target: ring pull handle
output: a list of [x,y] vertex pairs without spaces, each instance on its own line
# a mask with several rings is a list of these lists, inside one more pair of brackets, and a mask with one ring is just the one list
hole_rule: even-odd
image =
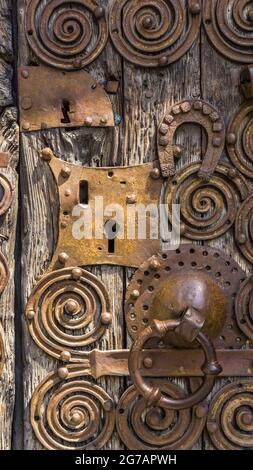
[[[211,391],[214,385],[215,377],[223,370],[217,360],[216,352],[212,343],[206,335],[201,330],[205,321],[194,308],[189,308],[181,319],[175,320],[170,319],[165,321],[153,320],[151,324],[141,332],[139,337],[133,344],[130,352],[129,361],[129,369],[132,380],[139,393],[146,399],[148,406],[155,406],[177,410],[184,409],[194,406],[204,400]],[[200,344],[203,349],[205,356],[205,361],[201,368],[204,375],[204,379],[201,387],[192,394],[182,399],[173,399],[163,394],[158,387],[156,387],[142,377],[141,372],[143,365],[142,363],[141,352],[149,339],[154,338],[162,338],[169,332],[175,332],[191,342],[195,340]]]

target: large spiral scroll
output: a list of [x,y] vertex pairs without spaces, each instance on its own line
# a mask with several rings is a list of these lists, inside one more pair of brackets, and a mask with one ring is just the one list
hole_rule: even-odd
[[58,359],[67,359],[67,362],[78,362],[82,361],[85,354],[85,346],[95,342],[101,338],[105,332],[107,327],[111,322],[111,316],[109,296],[103,284],[96,276],[85,270],[77,268],[65,268],[46,275],[39,281],[31,295],[26,308],[26,316],[28,321],[30,333],[37,345],[48,354]]
[[253,63],[253,8],[252,3],[248,0],[204,0],[203,5],[203,19],[206,31],[211,42],[219,53],[223,54],[227,58],[233,61],[241,63]]
[[210,405],[207,426],[210,437],[215,447],[221,450],[236,450],[249,449],[253,447],[253,382],[244,380],[246,381],[238,381],[224,387],[215,395]]
[[201,20],[201,1],[189,0],[187,9],[182,0],[115,0],[110,13],[110,32],[113,43],[121,55],[131,62],[143,66],[151,67],[162,66],[175,62],[187,52],[191,47],[198,34]]
[[93,61],[100,54],[106,43],[108,36],[107,26],[103,10],[96,1],[90,0],[74,0],[70,2],[65,0],[49,0],[41,10],[40,0],[30,0],[27,7],[26,16],[26,36],[31,48],[35,52],[36,56],[44,62],[55,67],[69,70],[83,67]]
[[228,127],[227,134],[227,148],[228,154],[233,164],[239,171],[249,178],[253,178],[253,99],[248,101],[245,101],[233,117]]
[[181,231],[184,236],[193,240],[204,240],[216,238],[224,234],[234,223],[239,205],[249,194],[249,188],[245,180],[237,170],[226,165],[219,164],[209,182],[203,182],[198,176],[201,165],[197,163],[184,166],[173,179],[168,182],[167,197],[169,212],[169,219],[172,223],[172,204],[180,204],[181,218]]
[[[205,424],[207,410],[204,405],[199,405],[191,410],[187,409],[176,412],[171,410],[148,406],[144,398],[139,395],[134,386],[126,390],[119,402],[116,413],[117,430],[122,440],[129,450],[150,450],[154,449],[163,450],[180,450],[191,449],[200,436]],[[181,398],[185,396],[183,390],[174,384],[169,382],[159,380],[154,382],[163,392],[173,398]]]
[[31,419],[33,428],[38,439],[46,449],[53,450],[81,450],[85,449],[90,450],[99,449],[104,446],[110,438],[114,428],[115,418],[114,404],[109,395],[99,386],[89,382],[85,381],[85,374],[82,367],[74,366],[70,366],[68,377],[63,383],[57,374],[51,374],[40,384],[34,393],[31,403]]

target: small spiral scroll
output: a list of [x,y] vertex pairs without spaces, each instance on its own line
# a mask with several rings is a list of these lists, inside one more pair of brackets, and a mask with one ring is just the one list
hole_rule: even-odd
[[210,437],[215,447],[220,450],[238,450],[249,449],[253,447],[253,382],[244,380],[235,382],[221,389],[214,397],[210,405],[207,426]]
[[108,31],[103,9],[93,0],[74,0],[70,2],[54,0],[49,0],[41,11],[40,4],[40,0],[30,0],[27,7],[26,16],[26,36],[30,46],[39,59],[48,64],[55,67],[68,70],[77,69],[85,66],[95,60],[103,49],[107,41],[108,35]]
[[237,170],[226,165],[218,165],[210,181],[204,182],[198,177],[201,165],[196,163],[183,167],[174,178],[168,182],[167,197],[170,224],[172,221],[172,204],[180,204],[181,218],[181,233],[186,237],[193,240],[204,240],[216,238],[224,234],[234,223],[239,204],[249,195],[249,189],[247,183]]
[[252,3],[248,0],[205,0],[203,3],[203,20],[207,34],[211,42],[218,52],[225,56],[229,60],[241,63],[253,63],[253,54],[252,50],[253,44],[253,8]]
[[33,428],[38,439],[46,449],[53,450],[81,450],[85,449],[90,450],[99,449],[104,446],[110,438],[114,428],[115,422],[115,415],[114,404],[110,397],[102,388],[95,384],[85,381],[85,375],[82,371],[83,367],[73,366],[69,366],[69,375],[63,383],[57,374],[51,374],[38,386],[33,395],[31,402],[31,420]]
[[227,148],[228,154],[234,166],[242,173],[249,178],[253,178],[253,100],[249,100],[244,103],[239,109],[236,114],[232,119],[228,127],[227,134]]
[[253,278],[250,277],[241,285],[236,297],[235,306],[236,317],[237,323],[239,327],[248,338],[253,341]]
[[66,268],[51,273],[44,276],[39,282],[32,293],[26,308],[26,315],[28,322],[30,333],[37,345],[48,354],[58,359],[64,358],[64,360],[78,362],[82,361],[85,355],[84,347],[100,339],[106,331],[106,327],[110,324],[112,318],[109,297],[105,288],[101,281],[94,275],[87,271],[77,268]]
[[9,209],[10,205],[11,205],[13,192],[11,184],[7,178],[3,175],[1,173],[0,178],[0,216],[4,214]]
[[249,196],[240,207],[236,217],[235,232],[235,236],[237,243],[237,245],[241,252],[245,257],[247,259],[252,263],[253,261],[253,196]]
[[176,146],[173,145],[174,136],[178,128],[185,123],[195,123],[204,128],[208,137],[208,146],[199,172],[199,176],[207,180],[211,177],[220,158],[225,144],[225,128],[224,123],[216,109],[208,103],[201,100],[187,100],[174,105],[167,112],[159,129],[158,146],[159,159],[163,176],[167,177],[175,175],[175,168],[174,159]]
[[147,2],[146,0],[115,0],[110,13],[110,32],[113,43],[121,55],[131,62],[138,65],[149,67],[165,66],[178,60],[190,49],[198,34],[201,21],[201,6],[200,1],[190,0],[188,8],[186,8],[182,0],[152,0]]
[[[163,450],[182,450],[191,449],[200,436],[206,421],[207,408],[203,405],[199,405],[191,410],[187,409],[176,412],[171,410],[148,406],[144,398],[140,396],[133,385],[125,391],[118,404],[116,412],[116,419],[117,429],[120,437],[128,449],[135,450],[150,450],[154,449]],[[172,383],[159,380],[154,382],[165,394],[175,399],[179,399],[185,396],[182,389]]]

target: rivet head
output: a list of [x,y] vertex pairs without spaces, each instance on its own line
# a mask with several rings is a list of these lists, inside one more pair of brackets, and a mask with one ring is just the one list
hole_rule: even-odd
[[113,408],[113,404],[112,400],[106,400],[105,402],[104,400],[103,406],[104,410],[108,412],[112,410]]
[[182,154],[183,149],[182,148],[181,146],[174,146],[173,149],[173,154],[175,158],[179,158]]
[[137,290],[133,290],[131,294],[131,298],[133,299],[137,299],[140,295],[140,292]]
[[77,301],[72,299],[71,299],[67,301],[64,307],[66,312],[71,315],[73,315],[79,312],[80,308],[80,307]]
[[145,357],[143,361],[144,367],[147,368],[152,368],[153,364],[152,358],[150,357]]
[[30,128],[30,123],[26,121],[25,120],[22,124],[23,131],[24,130],[29,130]]
[[208,411],[208,407],[204,405],[198,405],[195,410],[196,417],[200,419],[206,416]]
[[132,195],[127,195],[126,199],[126,203],[129,204],[135,204],[137,200],[137,196],[134,194],[130,194]]
[[211,434],[213,434],[217,432],[218,428],[218,426],[216,422],[209,422],[207,425],[208,432]]
[[66,192],[64,193],[66,197],[67,197],[71,195],[71,190],[72,189],[68,188],[64,191]]
[[69,177],[71,173],[71,169],[69,167],[65,166],[61,169],[61,174],[64,178],[68,178]]
[[69,362],[71,358],[71,353],[68,351],[62,351],[60,356],[60,360],[63,362]]
[[159,58],[158,62],[159,66],[163,66],[167,65],[168,61],[168,58],[165,56],[163,56]]
[[180,225],[180,234],[183,235],[185,234],[186,230],[186,225],[182,223]]
[[58,259],[61,264],[65,264],[68,261],[69,257],[67,253],[63,252],[61,252],[58,257]]
[[152,179],[156,179],[155,180],[160,178],[160,170],[158,168],[154,168],[153,170],[152,168],[150,175]]
[[73,425],[77,425],[81,424],[82,420],[82,414],[80,412],[76,411],[77,412],[73,412],[71,416],[71,423],[75,424]]
[[253,416],[252,412],[248,411],[250,412],[244,412],[241,417],[242,421],[244,425],[248,425],[252,424],[253,420]]
[[228,175],[229,177],[233,179],[238,175],[237,169],[233,168],[231,168],[230,170],[229,168]]
[[66,221],[62,221],[61,224],[61,228],[66,228],[67,226],[67,222]]
[[112,320],[112,316],[111,312],[103,312],[101,316],[101,322],[103,325],[107,325],[111,324]]
[[44,148],[41,153],[42,159],[46,161],[50,161],[53,156],[53,153],[51,149],[49,148]]
[[29,77],[29,71],[25,69],[26,70],[22,70],[21,75],[22,77],[26,79],[27,78]]
[[236,134],[232,133],[228,133],[227,138],[226,136],[226,140],[228,145],[233,145],[235,144],[237,139],[236,138]]
[[35,311],[33,309],[29,309],[26,314],[26,315],[29,320],[33,320],[33,319],[35,316]]
[[24,97],[23,97],[21,101],[21,105],[22,109],[27,110],[29,110],[32,106],[32,101],[31,97],[27,96],[26,96]]
[[246,243],[247,239],[245,234],[242,233],[238,235],[237,239],[238,243],[243,245],[244,244]]
[[66,368],[68,367],[60,367],[58,370],[58,376],[62,379],[66,379],[68,377],[69,373],[68,369]]
[[104,9],[101,7],[96,7],[94,11],[94,14],[97,19],[102,18],[104,15]]
[[108,121],[108,117],[107,116],[103,116],[102,118],[101,116],[100,123],[102,124],[106,124]]
[[157,258],[153,258],[153,260],[152,258],[149,264],[150,269],[155,271],[159,270],[161,266],[159,260]]
[[91,126],[93,122],[93,120],[91,116],[86,116],[88,117],[85,117],[84,121],[84,125],[89,126]]
[[79,268],[74,268],[72,271],[72,278],[76,280],[79,280],[81,278],[82,274],[82,270]]
[[195,1],[197,2],[193,2],[190,7],[190,12],[194,15],[195,15],[199,14],[201,10],[199,2]]
[[79,59],[75,59],[73,62],[73,67],[79,69],[77,68],[81,68],[82,64],[81,60]]
[[142,24],[145,29],[149,30],[153,28],[153,21],[151,16],[145,16],[143,19]]

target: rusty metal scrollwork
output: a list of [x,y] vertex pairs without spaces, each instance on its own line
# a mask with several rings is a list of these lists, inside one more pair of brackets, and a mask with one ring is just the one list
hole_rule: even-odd
[[249,196],[240,207],[237,213],[235,227],[235,238],[237,242],[237,245],[241,252],[245,257],[247,259],[252,263],[253,261],[253,196]]
[[252,49],[253,43],[253,8],[252,3],[247,0],[205,0],[203,3],[203,20],[206,32],[211,42],[218,52],[230,60],[241,63],[253,63],[253,57]]
[[0,216],[7,212],[11,204],[12,200],[13,193],[13,189],[10,182],[9,181],[2,173],[0,176]]
[[110,12],[110,35],[115,46],[121,55],[131,62],[138,65],[150,67],[164,66],[181,58],[192,46],[198,34],[201,21],[201,1],[191,0],[187,9],[181,0],[154,0],[150,1],[140,0],[115,0]]
[[245,101],[233,117],[228,127],[226,141],[227,139],[227,151],[233,165],[242,173],[249,178],[253,178],[253,103],[253,99]]
[[55,67],[68,70],[78,69],[87,65],[96,59],[103,49],[107,41],[108,35],[108,30],[103,8],[99,6],[99,2],[88,0],[74,0],[70,2],[71,6],[65,1],[49,0],[41,10],[40,0],[30,0],[27,7],[26,14],[26,21],[25,26],[27,39],[31,48],[39,59],[48,64]]
[[247,337],[251,340],[253,340],[253,277],[251,276],[244,281],[240,287],[239,291],[237,293],[235,304],[235,309],[237,322],[239,327]]
[[213,173],[222,153],[225,142],[225,128],[224,123],[220,115],[214,107],[208,103],[202,100],[188,100],[173,105],[166,114],[159,128],[158,145],[158,151],[162,174],[165,177],[173,176],[175,173],[175,166],[174,159],[180,155],[182,151],[178,152],[178,147],[173,145],[173,141],[176,130],[182,125],[186,123],[196,123],[205,129],[208,137],[208,144],[202,165],[199,171],[199,176],[204,179],[209,179]]
[[169,220],[172,221],[172,205],[177,203],[181,205],[181,233],[186,237],[193,240],[206,240],[219,237],[228,231],[230,227],[234,224],[238,207],[240,203],[246,199],[249,194],[249,188],[247,183],[243,177],[236,169],[224,164],[218,164],[215,171],[209,182],[204,182],[198,177],[201,166],[199,163],[193,163],[182,168],[174,178],[168,181],[167,194],[167,199],[169,210]]
[[34,394],[31,403],[31,419],[33,428],[38,439],[46,449],[53,450],[88,450],[99,449],[104,446],[111,436],[114,429],[115,419],[114,403],[108,394],[99,386],[85,380],[86,375],[83,366],[69,366],[64,382],[57,374],[51,374],[39,385]]
[[222,388],[214,397],[210,405],[207,423],[207,428],[212,442],[217,449],[224,450],[238,450],[252,448],[253,444],[253,382],[244,380],[246,381],[237,381]]
[[[116,412],[116,422],[118,432],[122,440],[127,447],[132,450],[172,449],[182,450],[191,449],[202,433],[206,421],[207,407],[201,404],[191,409],[186,409],[178,411],[179,412],[148,405],[145,399],[139,395],[134,385],[125,391],[118,404]],[[184,398],[185,394],[183,390],[171,382],[156,380],[151,383],[168,396],[175,400]]]
[[105,332],[112,319],[109,296],[102,282],[94,274],[79,268],[66,268],[47,274],[39,281],[31,295],[26,307],[26,315],[30,333],[37,345],[49,355],[67,362],[80,362],[85,354],[84,347],[100,339]]

